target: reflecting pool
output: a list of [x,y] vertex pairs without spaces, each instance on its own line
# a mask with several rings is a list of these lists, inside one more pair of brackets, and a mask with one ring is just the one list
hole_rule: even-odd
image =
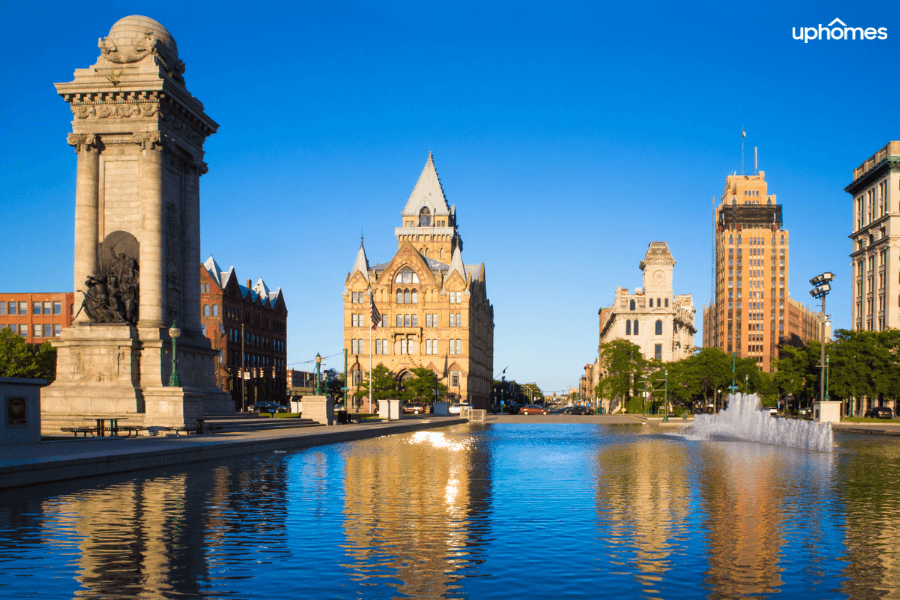
[[555,598],[607,595],[618,598],[900,598],[900,438],[835,434],[835,452],[824,453],[739,441],[700,441],[651,427],[529,423],[468,425],[342,444],[0,492],[0,597],[273,598]]

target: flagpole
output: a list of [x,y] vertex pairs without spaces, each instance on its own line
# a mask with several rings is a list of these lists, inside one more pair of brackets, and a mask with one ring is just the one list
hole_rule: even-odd
[[741,152],[742,156],[742,176],[745,174],[744,169],[744,149],[745,129],[744,131],[742,127],[742,148]]
[[[370,371],[369,394],[369,413],[372,413],[372,404],[373,382],[373,342],[373,330],[375,326],[374,319],[370,319],[374,321],[370,325],[370,344],[369,348],[370,352]],[[371,306],[374,307],[374,301],[372,297],[372,292],[370,289],[369,293]]]

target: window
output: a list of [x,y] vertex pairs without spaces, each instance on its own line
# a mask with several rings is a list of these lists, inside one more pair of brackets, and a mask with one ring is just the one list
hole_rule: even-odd
[[[18,327],[19,331],[19,335],[22,337],[28,337],[28,328],[27,324],[20,324]],[[15,329],[15,325],[11,325],[11,329]]]
[[1,303],[0,301],[0,315],[6,315],[7,313],[7,303],[6,301],[2,301]]
[[61,334],[62,325],[60,324],[54,324],[53,327],[53,336],[58,338]]
[[396,326],[398,327],[402,327],[403,325],[403,316],[399,314],[397,315],[396,316]]
[[430,314],[426,314],[426,318],[425,325],[427,327],[432,327],[432,321],[431,316]]
[[210,309],[209,305],[204,305],[204,315],[205,317],[209,317],[210,315]]
[[219,309],[218,305],[214,305],[213,308],[213,315],[214,317],[218,317],[219,315]]
[[661,320],[657,320],[655,324],[655,335],[662,335],[662,333],[663,325]]
[[351,314],[351,327],[357,327],[358,323],[357,314],[353,313],[355,314]]
[[36,301],[34,302],[33,303],[33,314],[38,315],[42,314],[41,313],[41,302],[37,301]]
[[357,341],[356,339],[352,339],[351,342],[351,354],[358,354],[358,350]]
[[49,301],[44,301],[43,304],[43,314],[47,315],[51,314],[51,302]]
[[17,303],[15,302],[9,302],[9,315],[13,315],[17,314]]
[[460,373],[457,371],[450,371],[450,385],[453,387],[459,387]]
[[397,293],[397,298],[396,302],[399,304],[402,304],[403,302],[403,292],[402,290],[398,290]]
[[407,341],[405,338],[401,338],[400,343],[400,353],[403,354],[407,354]]
[[625,335],[631,335],[631,322],[630,320],[626,320],[626,328]]
[[656,344],[655,347],[655,359],[660,360],[662,360],[662,345],[660,344]]
[[458,355],[462,354],[462,349],[461,340],[456,338],[455,342],[456,350],[456,354]]
[[449,326],[451,327],[455,327],[456,325],[456,315],[452,313],[449,316]]
[[416,327],[417,325],[417,314],[412,314],[411,317],[411,325],[412,327]]
[[634,299],[633,298],[630,302],[630,310],[633,311],[636,309],[636,303]]
[[408,315],[404,315],[404,325],[405,327],[409,327],[410,325],[410,315],[406,314]]
[[404,267],[397,275],[395,279],[395,283],[419,283],[417,275],[413,270],[408,267]]
[[42,329],[40,324],[35,323],[34,325],[33,323],[33,337],[41,337],[41,329]]
[[380,339],[376,339],[378,340],[375,340],[375,354],[377,355],[382,353],[382,342]]
[[668,308],[669,306],[669,300],[667,297],[665,300],[665,307]]
[[635,319],[634,322],[633,327],[634,335],[638,335],[639,333],[639,323],[637,319]]
[[43,337],[51,337],[52,333],[51,332],[51,324],[44,324],[43,327]]
[[[53,302],[53,314],[57,315],[61,314],[61,302]],[[3,304],[1,303],[0,303],[1,306]]]
[[354,386],[359,386],[362,380],[362,374],[361,370],[355,370],[352,372],[353,382]]
[[413,289],[411,293],[411,303],[415,303],[414,304],[418,302],[417,297],[417,290]]
[[430,211],[427,207],[423,207],[419,214],[419,227],[426,227],[431,225],[431,216]]

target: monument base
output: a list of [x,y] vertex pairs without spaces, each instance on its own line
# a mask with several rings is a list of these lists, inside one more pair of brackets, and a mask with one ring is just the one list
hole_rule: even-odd
[[304,419],[310,419],[324,425],[334,425],[334,399],[328,396],[304,396],[302,401],[303,405],[303,411],[302,415]]

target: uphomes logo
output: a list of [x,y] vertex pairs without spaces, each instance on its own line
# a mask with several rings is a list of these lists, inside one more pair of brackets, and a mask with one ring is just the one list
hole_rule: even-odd
[[828,26],[818,25],[818,27],[792,27],[793,40],[803,40],[805,44],[813,40],[884,40],[888,38],[887,27],[874,28],[852,27],[847,25],[837,17]]

